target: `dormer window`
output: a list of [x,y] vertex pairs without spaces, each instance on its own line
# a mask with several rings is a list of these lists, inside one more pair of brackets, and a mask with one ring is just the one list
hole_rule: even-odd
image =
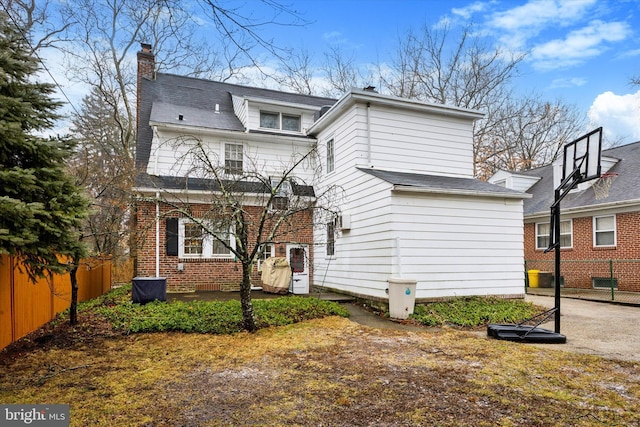
[[294,115],[274,112],[260,111],[260,128],[282,130],[287,131],[300,132],[301,128],[301,117],[298,115]]

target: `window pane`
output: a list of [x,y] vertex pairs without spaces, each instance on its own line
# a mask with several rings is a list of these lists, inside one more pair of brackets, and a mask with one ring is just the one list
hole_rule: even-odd
[[271,257],[272,255],[272,245],[265,245],[262,255],[262,260],[265,260]]
[[290,198],[286,197],[277,196],[272,199],[272,203],[271,208],[274,210],[287,210],[289,206],[289,199]]
[[608,216],[606,217],[601,217],[595,218],[596,222],[596,231],[605,230],[614,230],[614,217],[612,216]]
[[542,223],[540,224],[536,224],[536,247],[539,248],[546,249],[549,245],[549,235],[550,223]]
[[184,253],[194,255],[201,255],[203,252],[203,230],[201,226],[197,224],[191,223],[185,223]]
[[571,222],[569,221],[561,221],[560,224],[560,233],[563,234],[571,234]]
[[282,114],[282,129],[284,130],[300,132],[300,117],[298,116],[290,116]]
[[332,139],[327,142],[327,172],[332,172],[334,169],[334,140]]
[[292,248],[290,250],[289,259],[290,265],[292,269],[292,273],[300,273],[304,272],[305,268],[305,253],[304,249],[300,248]]
[[550,224],[546,223],[547,224],[537,224],[537,233],[540,237],[541,235],[548,236],[549,234]]
[[[224,244],[217,239],[211,236],[212,244],[212,255],[229,255],[230,251]],[[229,243],[230,235],[229,233],[218,233],[217,234],[224,239]]]
[[260,127],[265,128],[276,129],[280,129],[279,122],[279,113],[260,112]]
[[596,232],[596,245],[599,246],[613,246],[615,243],[614,232],[612,231],[608,231],[610,232]]
[[243,152],[241,144],[225,144],[225,173],[230,174],[241,174],[243,169]]
[[572,245],[571,235],[570,234],[568,235],[561,235],[560,240],[560,246],[565,248],[573,246]]
[[326,255],[331,256],[335,254],[335,247],[334,245],[335,239],[334,224],[332,221],[331,223],[327,223],[327,236]]

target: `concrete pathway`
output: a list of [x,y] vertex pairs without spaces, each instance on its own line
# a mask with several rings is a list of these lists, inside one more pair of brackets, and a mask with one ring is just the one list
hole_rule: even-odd
[[[560,306],[561,315],[560,324],[560,332],[567,337],[567,344],[535,344],[543,347],[601,356],[609,358],[633,361],[640,361],[640,307],[582,300],[567,298],[562,298]],[[527,295],[526,300],[548,308],[554,307],[554,298],[550,296]],[[544,329],[554,330],[554,322],[550,321],[541,325]]]

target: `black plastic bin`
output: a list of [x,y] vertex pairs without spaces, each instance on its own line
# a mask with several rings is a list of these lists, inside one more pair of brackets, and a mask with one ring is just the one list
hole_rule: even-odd
[[135,277],[132,281],[132,302],[143,304],[156,300],[162,301],[166,301],[166,277]]

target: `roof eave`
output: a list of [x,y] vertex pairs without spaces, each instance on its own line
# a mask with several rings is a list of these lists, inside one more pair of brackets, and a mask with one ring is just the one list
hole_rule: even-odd
[[420,111],[436,114],[469,119],[470,120],[476,120],[484,117],[484,113],[478,111],[444,105],[427,103],[417,100],[384,95],[378,93],[361,90],[353,90],[344,95],[321,117],[308,129],[308,134],[315,134],[321,131],[330,123],[333,117],[338,115],[347,108],[359,102],[381,105]]
[[452,195],[463,196],[482,197],[516,199],[522,200],[533,197],[529,194],[525,193],[502,193],[486,191],[455,189],[448,189],[424,187],[409,186],[394,184],[392,191],[400,192],[421,193]]
[[[634,207],[640,208],[640,199],[632,199],[634,200],[629,200],[600,204],[574,207],[562,208],[562,214],[577,214],[586,213],[610,209],[622,209]],[[548,217],[550,215],[550,211],[543,211],[524,215],[524,220]]]

